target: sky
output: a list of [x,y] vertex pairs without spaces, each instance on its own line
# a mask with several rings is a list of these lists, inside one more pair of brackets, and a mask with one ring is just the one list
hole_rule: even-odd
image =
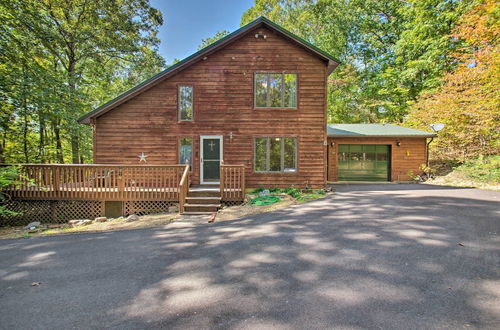
[[216,32],[224,30],[232,32],[240,27],[240,22],[242,14],[253,5],[253,0],[150,0],[151,5],[161,11],[163,15],[164,23],[159,30],[159,38],[162,40],[159,48],[160,54],[166,59],[167,64],[171,64],[175,58],[181,60],[195,52],[203,39],[213,36]]

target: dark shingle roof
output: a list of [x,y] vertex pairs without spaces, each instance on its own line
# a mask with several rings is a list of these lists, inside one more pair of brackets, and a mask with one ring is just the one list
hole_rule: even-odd
[[327,135],[330,137],[399,137],[434,137],[436,134],[391,124],[327,124]]

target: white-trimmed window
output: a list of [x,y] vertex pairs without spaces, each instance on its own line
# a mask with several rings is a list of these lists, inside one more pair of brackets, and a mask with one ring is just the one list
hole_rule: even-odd
[[293,137],[256,137],[254,141],[254,168],[255,172],[297,172],[297,139]]
[[297,108],[297,74],[291,73],[255,73],[254,78],[254,103],[256,108]]
[[193,86],[184,85],[178,87],[178,98],[179,120],[182,121],[192,121],[193,119],[194,106],[193,91]]
[[189,137],[183,137],[179,139],[179,164],[188,164],[192,167],[192,159],[193,143],[193,139]]

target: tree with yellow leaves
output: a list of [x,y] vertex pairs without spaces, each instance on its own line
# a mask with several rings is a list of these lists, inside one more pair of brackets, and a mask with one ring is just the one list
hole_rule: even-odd
[[455,70],[443,76],[443,84],[438,92],[423,94],[413,106],[406,121],[409,125],[421,128],[428,128],[430,124],[439,122],[446,124],[444,130],[439,133],[439,137],[433,145],[433,158],[440,159],[450,159],[462,161],[484,155],[499,154],[500,114],[500,63],[498,39],[500,30],[499,19],[499,11],[495,0],[485,0],[464,15],[451,37],[464,40],[466,45],[455,54],[455,58],[458,64]]

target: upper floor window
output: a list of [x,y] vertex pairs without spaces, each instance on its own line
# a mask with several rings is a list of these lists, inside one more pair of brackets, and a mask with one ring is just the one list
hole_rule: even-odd
[[193,121],[193,86],[178,86],[178,97],[179,119],[181,121]]
[[297,108],[297,74],[285,73],[256,73],[254,78],[255,80],[254,100],[256,108]]

